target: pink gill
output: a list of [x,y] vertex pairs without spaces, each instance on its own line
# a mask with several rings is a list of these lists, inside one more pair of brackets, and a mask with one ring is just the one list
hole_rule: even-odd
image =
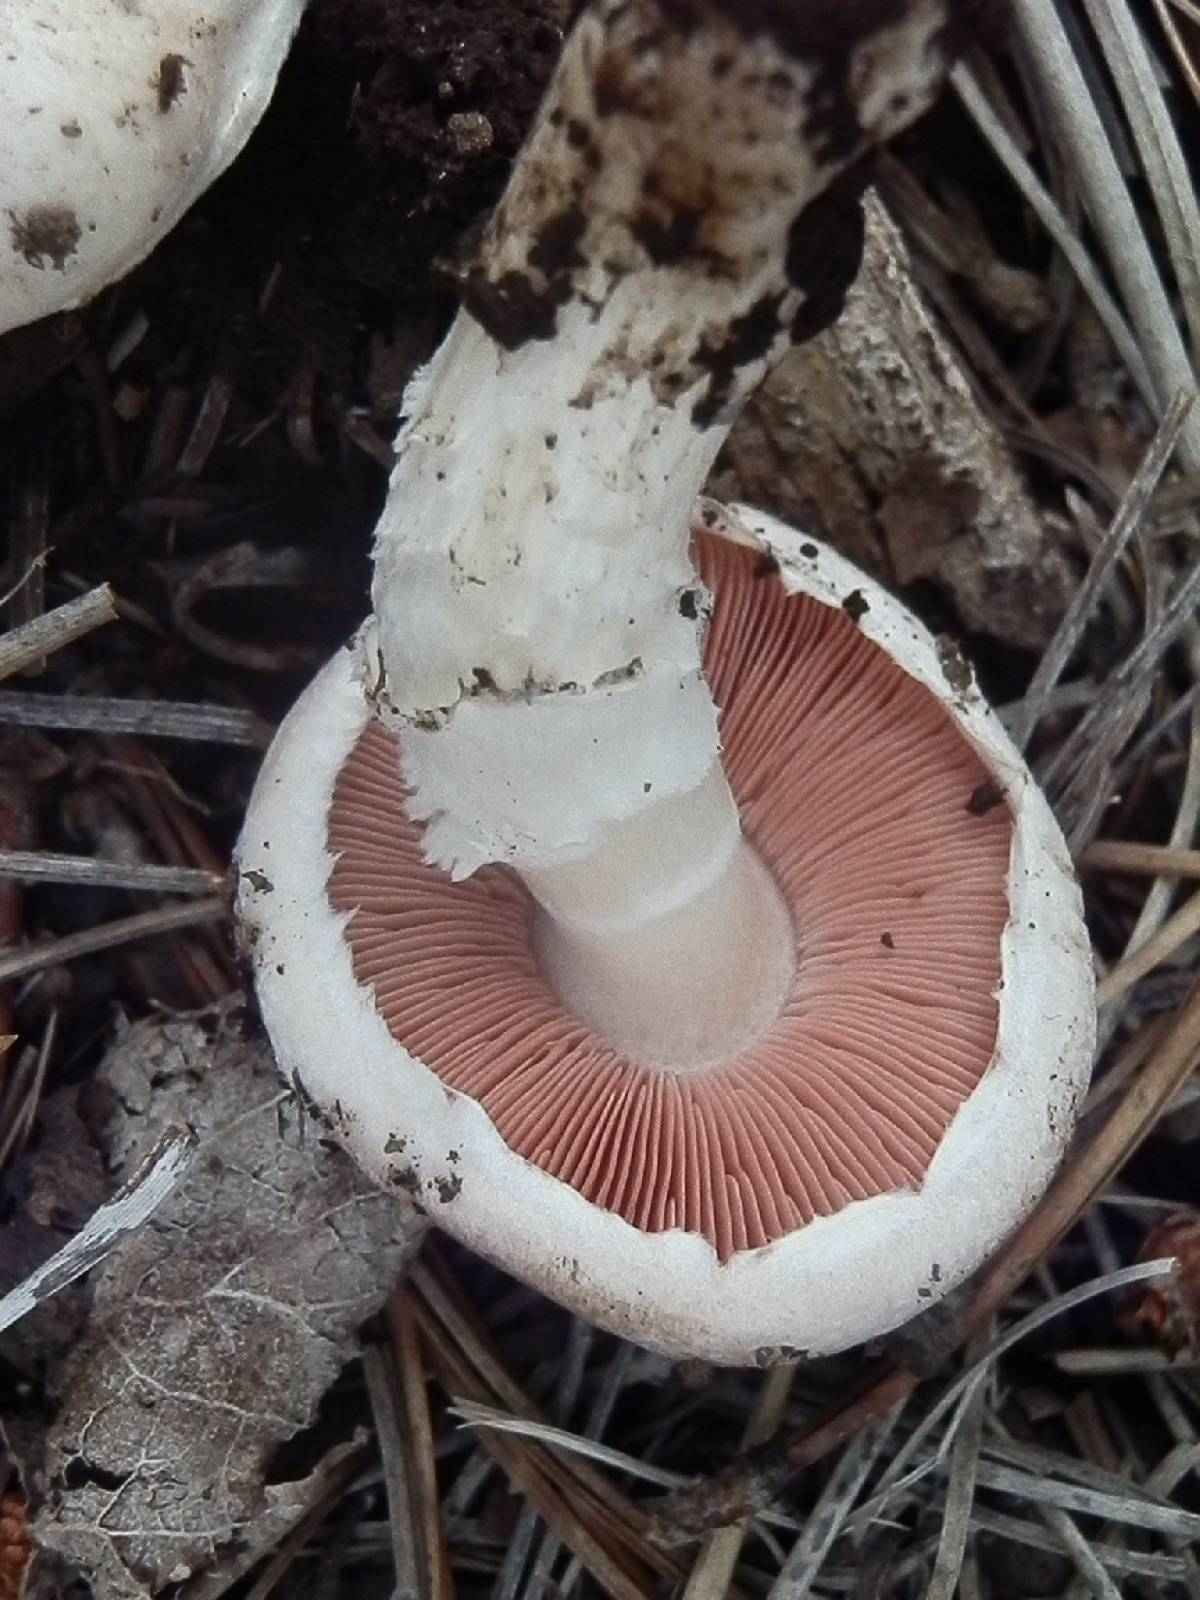
[[786,592],[751,550],[705,539],[696,556],[717,601],[706,649],[706,670],[722,715],[725,766],[748,835],[792,907],[798,954],[796,979],[781,1016],[750,1047],[720,1067],[692,1075],[666,1072],[620,1054],[566,1011],[540,974],[531,949],[529,896],[513,872],[493,867],[456,886],[422,861],[420,828],[408,821],[396,743],[377,723],[364,731],[338,779],[327,838],[336,860],[327,889],[334,908],[354,913],[346,929],[356,975],[371,987],[392,1034],[454,1090],[477,1099],[512,1149],[643,1231],[679,1228],[705,1235],[722,1259],[766,1244],[857,1199],[920,1185],[946,1128],[986,1071],[994,1051],[1012,819],[1007,807],[968,804],[990,775],[938,702],[867,638],[847,614]]

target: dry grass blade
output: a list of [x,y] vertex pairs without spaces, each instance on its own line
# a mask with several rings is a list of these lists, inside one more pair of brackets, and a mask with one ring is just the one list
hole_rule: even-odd
[[[1173,52],[1177,64],[1195,99],[1200,100],[1200,77],[1165,0],[1153,0],[1156,13]],[[1186,5],[1181,5],[1178,0],[1171,0],[1174,5],[1195,20],[1200,20],[1200,15],[1193,6],[1190,11]]]
[[1163,229],[1172,268],[1193,346],[1200,340],[1200,213],[1193,184],[1144,36],[1131,8],[1124,4],[1113,5],[1110,0],[1085,0],[1086,11],[1114,80]]
[[[1176,1361],[1164,1351],[1159,1350],[1117,1347],[1109,1349],[1079,1349],[1059,1351],[1054,1357],[1054,1366],[1061,1372],[1082,1377],[1100,1377],[1161,1371],[1177,1367],[1186,1368],[1190,1363]],[[1200,1363],[1191,1363],[1195,1367],[1200,1369]]]
[[1047,1528],[1059,1538],[1063,1547],[1073,1559],[1080,1574],[1096,1600],[1121,1600],[1121,1592],[1107,1572],[1093,1547],[1066,1513],[1053,1505],[1037,1503],[1036,1510]]
[[118,919],[86,930],[0,957],[0,981],[9,981],[56,965],[140,939],[220,920],[227,915],[226,902],[221,898],[213,897],[175,905]]
[[[677,1582],[685,1575],[676,1560],[650,1545],[644,1536],[645,1514],[604,1477],[579,1462],[564,1463],[539,1449],[490,1429],[482,1437],[506,1473],[607,1594],[623,1600],[646,1595],[650,1572]],[[515,1414],[541,1421],[538,1412],[425,1265],[418,1265],[410,1277],[420,1329],[444,1385],[451,1393],[476,1403],[490,1404],[498,1397]]]
[[196,868],[187,868],[31,851],[0,851],[0,879],[11,878],[29,882],[50,882],[74,886],[115,888],[159,894],[212,894],[221,890],[224,884],[224,875]]
[[15,1071],[7,1062],[0,1101],[0,1173],[25,1145],[33,1129],[57,1034],[58,1012],[51,1011],[39,1048],[23,1050],[17,1060]]
[[0,599],[0,607],[10,628],[22,626],[44,615],[46,565],[50,554],[47,544],[49,521],[49,474],[44,445],[37,453],[27,480],[17,495],[9,530],[6,572],[16,580]]
[[949,1458],[949,1474],[937,1553],[925,1600],[951,1600],[958,1589],[969,1537],[970,1519],[980,1474],[980,1452],[984,1426],[988,1381],[986,1376],[968,1392],[960,1424],[955,1434]]
[[[943,1467],[950,1455],[962,1424],[989,1376],[988,1363],[986,1359],[968,1369],[939,1399],[930,1412],[919,1418],[906,1440],[887,1465],[870,1497],[856,1508],[847,1521],[848,1529],[860,1537],[877,1518],[925,1480]],[[935,1449],[922,1453],[927,1442],[933,1439],[942,1420],[948,1415],[948,1422]]]
[[[1125,783],[1136,777],[1138,771],[1179,719],[1191,712],[1193,739],[1196,733],[1197,707],[1200,702],[1200,688],[1194,685],[1179,695],[1165,712],[1155,718],[1146,729],[1121,755],[1116,768],[1118,782]],[[1186,845],[1189,841],[1187,837],[1174,842],[1178,845]]]
[[[1167,1506],[1169,1502],[1162,1491],[1133,1481],[1128,1474],[1104,1467],[1078,1455],[1017,1440],[1002,1430],[993,1419],[993,1434],[983,1445],[983,1457],[1011,1466],[1035,1478],[1054,1477],[1081,1484],[1104,1493],[1135,1498],[1141,1502]],[[1129,1350],[1129,1354],[1161,1354]]]
[[114,594],[108,584],[102,584],[76,599],[30,621],[0,638],[0,681],[38,664],[48,655],[82,637],[96,628],[117,618]]
[[[522,1493],[613,1600],[645,1600],[650,1591],[647,1576],[629,1565],[627,1555],[615,1556],[590,1518],[582,1516],[574,1498],[564,1494],[561,1476],[550,1471],[534,1450],[513,1443],[500,1434],[484,1434],[487,1447],[518,1491]],[[419,1314],[422,1332],[441,1379],[456,1393],[482,1387],[443,1330],[424,1310]]]
[[1200,1538],[1200,1514],[1179,1507],[1156,1504],[1134,1494],[1116,1494],[1083,1486],[1058,1482],[1051,1478],[1024,1472],[1004,1465],[982,1462],[978,1468],[979,1485],[1034,1504],[1045,1503],[1064,1510],[1123,1524],[1187,1542]]
[[1049,194],[996,113],[970,70],[960,63],[951,75],[951,82],[973,121],[1074,272],[1148,407],[1157,408],[1157,396],[1154,382],[1139,345],[1125,317],[1110,294],[1096,266],[1053,197]]
[[[946,1457],[988,1376],[990,1366],[998,1356],[1050,1321],[1100,1295],[1112,1293],[1140,1281],[1170,1275],[1175,1262],[1168,1260],[1142,1264],[1114,1272],[1060,1295],[1028,1314],[987,1344],[983,1350],[945,1390],[922,1417],[887,1467],[869,1500],[857,1507],[848,1524],[859,1531],[880,1515],[889,1504],[940,1465]],[[937,1450],[921,1454],[927,1440],[931,1440],[944,1416],[951,1419]]]
[[[537,1441],[551,1448],[559,1449],[662,1488],[673,1489],[685,1487],[690,1481],[685,1475],[655,1465],[602,1442],[535,1419],[516,1416],[488,1405],[457,1397],[449,1409],[451,1415],[473,1427],[496,1430]],[[784,1526],[794,1526],[793,1519],[781,1517],[774,1519]]]
[[[1034,1549],[1062,1555],[1074,1554],[1066,1541],[1049,1528],[977,1505],[972,1516],[972,1529],[996,1535]],[[1180,1557],[1125,1550],[1099,1543],[1090,1549],[1106,1570],[1119,1576],[1138,1576],[1165,1583],[1177,1582],[1186,1577],[1186,1565]]]
[[262,749],[269,743],[270,731],[254,714],[234,707],[129,698],[88,697],[29,692],[0,692],[0,722],[19,727],[53,729],[103,735],[134,735],[211,742]]
[[[1068,149],[1093,226],[1104,243],[1108,260],[1134,323],[1139,347],[1151,374],[1157,398],[1156,411],[1163,415],[1174,394],[1194,388],[1195,378],[1168,298],[1102,120],[1071,42],[1054,6],[1042,0],[1017,0],[1012,14],[1036,80]],[[1194,415],[1185,425],[1180,439],[1180,454],[1190,470],[1200,469],[1200,419]]]
[[1059,747],[1040,773],[1045,787],[1059,790],[1058,807],[1073,853],[1078,855],[1091,838],[1112,794],[1115,764],[1121,749],[1145,713],[1152,696],[1154,676],[1163,657],[1183,632],[1193,626],[1195,608],[1200,602],[1200,566],[1191,570],[1127,658],[1109,676],[1104,691]]
[[1038,665],[1025,696],[1023,716],[1011,726],[1015,744],[1024,749],[1034,728],[1044,714],[1047,698],[1079,645],[1084,631],[1132,536],[1140,528],[1162,475],[1178,443],[1183,428],[1193,408],[1194,393],[1176,394],[1136,474],[1133,476],[1084,579]]
[[[1180,849],[1190,845],[1200,818],[1200,703],[1193,699],[1185,770],[1168,838],[1168,849]],[[1152,884],[1125,942],[1124,955],[1126,961],[1155,937],[1167,913],[1177,880],[1171,876],[1159,875]],[[1097,1054],[1101,1055],[1121,1022],[1123,1007],[1110,1004],[1099,1019]],[[1200,663],[1197,623],[1189,619],[1185,630],[1188,641],[1187,664],[1194,680]],[[1135,771],[1138,758],[1127,758],[1113,767],[1112,783],[1119,783],[1121,767]]]
[[46,1300],[97,1266],[121,1241],[145,1222],[185,1177],[196,1149],[196,1137],[190,1128],[176,1127],[163,1136],[150,1154],[112,1198],[96,1210],[87,1222],[65,1245],[0,1300],[0,1331],[6,1330]]
[[844,1449],[807,1521],[805,1528],[790,1552],[770,1591],[768,1600],[801,1600],[810,1593],[861,1489],[889,1438],[903,1408],[902,1401],[886,1415],[862,1430]]
[[[1073,1162],[1017,1234],[981,1274],[960,1326],[963,1338],[973,1334],[1001,1310],[1012,1293],[1075,1220],[1165,1108],[1180,1081],[1200,1054],[1200,983],[1190,1004],[1183,1012],[1152,1064],[1132,1088],[1087,1151]],[[787,1445],[786,1458],[792,1470],[799,1471],[824,1457],[917,1388],[921,1376],[909,1367],[892,1365],[873,1377],[860,1392]],[[989,1361],[1047,1320],[1093,1297],[1171,1271],[1172,1263],[1156,1262],[1126,1269],[1086,1285],[1027,1315],[990,1347],[985,1359]],[[918,1445],[963,1393],[978,1371],[977,1367],[958,1380],[929,1411],[889,1469],[890,1475],[914,1456]]]

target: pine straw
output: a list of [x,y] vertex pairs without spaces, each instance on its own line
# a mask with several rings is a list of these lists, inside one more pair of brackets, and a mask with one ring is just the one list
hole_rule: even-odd
[[[1129,1313],[1153,1311],[1166,1267],[1133,1260],[1144,1232],[1180,1201],[1171,1151],[1192,1160],[1190,1201],[1198,1203],[1195,1064],[1200,1060],[1200,891],[1178,889],[1200,878],[1200,643],[1195,470],[1200,466],[1200,419],[1186,347],[1200,332],[1200,218],[1176,128],[1197,116],[1200,6],[1165,0],[1136,12],[1113,0],[1055,10],[1043,0],[1018,0],[1010,55],[968,59],[954,79],[962,112],[996,162],[992,197],[1051,310],[1023,344],[1006,335],[963,263],[922,243],[997,232],[986,192],[962,194],[917,138],[887,187],[980,397],[1029,463],[1042,502],[1087,561],[1073,606],[1036,666],[981,641],[984,664],[1027,687],[1005,716],[1055,801],[1082,871],[1097,947],[1103,1045],[1077,1140],[1043,1203],[965,1292],[872,1351],[762,1375],[674,1365],[596,1333],[448,1245],[437,1245],[394,1297],[348,1385],[368,1403],[375,1435],[336,1459],[305,1519],[276,1551],[248,1552],[249,1588],[214,1573],[189,1595],[394,1592],[422,1600],[488,1593],[498,1600],[601,1594],[629,1600],[682,1589],[689,1600],[831,1596],[1070,1594],[1200,1594],[1200,1351],[1129,1340]],[[30,1137],[40,1096],[92,1050],[107,1021],[63,962],[108,949],[101,988],[135,1010],[157,1000],[203,1006],[236,986],[216,887],[263,733],[288,696],[261,687],[276,672],[293,684],[337,640],[341,620],[250,644],[216,601],[241,587],[334,581],[321,553],[277,544],[264,561],[219,528],[233,508],[272,504],[281,447],[324,469],[336,434],[347,506],[376,495],[387,424],[334,389],[322,398],[307,347],[274,407],[238,371],[226,340],[218,369],[162,378],[147,409],[122,386],[121,367],[148,336],[146,314],[119,297],[93,329],[81,403],[94,412],[96,475],[50,523],[45,462],[33,454],[15,496],[7,638],[0,642],[0,674],[48,662],[55,694],[6,693],[10,724],[59,731],[11,734],[0,755],[9,810],[0,821],[0,933],[15,945],[0,972],[17,980],[2,1010],[0,1166]],[[80,534],[110,512],[163,558],[131,565],[133,594],[114,581],[125,641],[116,663],[83,629],[112,615]],[[70,851],[35,848],[26,823],[62,795],[65,766],[75,793]],[[150,911],[63,919],[63,893],[171,895]],[[231,751],[232,785],[178,752],[193,737]],[[235,445],[248,470],[236,490],[209,468]],[[41,615],[47,569],[74,598]],[[53,903],[18,882],[62,883]],[[179,701],[159,700],[159,660]],[[156,933],[153,960],[129,941]],[[1129,1163],[1147,1140],[1159,1163]]]

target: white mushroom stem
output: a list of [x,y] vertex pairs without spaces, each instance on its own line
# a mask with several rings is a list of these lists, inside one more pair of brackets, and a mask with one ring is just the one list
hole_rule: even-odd
[[[465,310],[407,397],[397,465],[378,536],[374,598],[378,623],[364,671],[382,714],[397,719],[414,815],[427,821],[428,858],[460,877],[493,860],[512,864],[562,932],[560,984],[573,986],[573,956],[653,1000],[664,983],[678,987],[685,929],[689,995],[749,982],[744,1018],[771,1004],[782,976],[755,958],[779,922],[772,887],[749,861],[720,762],[717,715],[700,667],[706,602],[688,556],[689,510],[741,401],[793,339],[807,336],[835,315],[860,253],[856,183],[834,184],[868,148],[917,114],[935,93],[948,52],[945,0],[808,1],[600,0],[578,23],[465,287]],[[745,974],[728,973],[728,942],[734,929],[754,930]]]

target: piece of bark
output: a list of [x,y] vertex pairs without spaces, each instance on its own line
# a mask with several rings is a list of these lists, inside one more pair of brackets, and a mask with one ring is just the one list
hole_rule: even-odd
[[948,343],[936,329],[915,285],[902,239],[877,197],[867,195],[864,263],[840,318],[830,329],[788,354],[753,397],[731,434],[709,487],[719,499],[745,499],[822,538],[892,587],[929,580],[946,595],[966,632],[985,633],[1023,649],[1041,651],[1074,588],[1070,565],[1044,524],[997,429],[983,414]]
[[19,1463],[33,1504],[35,1542],[87,1573],[106,1600],[146,1600],[213,1568],[236,1570],[248,1550],[268,1549],[291,1528],[318,1492],[325,1463],[284,1474],[270,1470],[280,1448],[313,1421],[320,1398],[357,1348],[357,1331],[391,1290],[419,1244],[425,1221],[400,1197],[379,1193],[322,1135],[278,1077],[265,1041],[243,1039],[234,1013],[228,1008],[201,1018],[139,1023],[123,1030],[89,1088],[88,1120],[118,1182],[173,1122],[189,1122],[201,1141],[188,1175],[143,1228],[122,1242],[92,1278],[91,1303],[74,1346],[44,1381],[55,1411],[38,1458]]

